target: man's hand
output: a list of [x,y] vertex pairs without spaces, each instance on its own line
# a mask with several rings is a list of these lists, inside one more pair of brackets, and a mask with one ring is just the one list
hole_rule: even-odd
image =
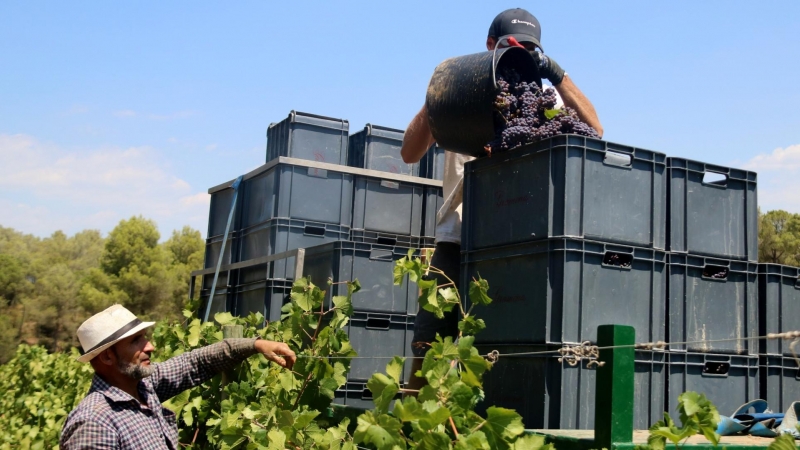
[[269,360],[274,362],[285,368],[290,369],[292,368],[296,360],[296,354],[284,343],[283,343],[259,339],[255,341],[255,349]]
[[551,58],[538,51],[530,51],[539,69],[540,76],[550,81],[555,86],[559,85],[562,81],[566,72]]

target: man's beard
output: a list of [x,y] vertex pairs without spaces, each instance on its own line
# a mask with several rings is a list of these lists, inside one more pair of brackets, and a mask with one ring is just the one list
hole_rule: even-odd
[[118,365],[118,369],[124,374],[129,377],[137,380],[141,380],[148,377],[154,373],[155,369],[152,365],[144,366],[140,364],[136,364],[129,362],[125,362],[119,361]]

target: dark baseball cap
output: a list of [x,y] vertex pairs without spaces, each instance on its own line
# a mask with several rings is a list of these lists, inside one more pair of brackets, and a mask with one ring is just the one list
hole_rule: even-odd
[[512,36],[521,43],[527,42],[531,42],[541,49],[541,29],[538,19],[526,10],[519,8],[515,8],[504,11],[496,16],[491,25],[489,31],[488,36],[495,37],[498,41],[504,38]]

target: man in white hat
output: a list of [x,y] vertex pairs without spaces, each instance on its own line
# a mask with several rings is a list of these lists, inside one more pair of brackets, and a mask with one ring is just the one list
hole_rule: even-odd
[[143,322],[121,305],[114,305],[88,319],[78,328],[77,333],[83,352],[78,361],[92,363],[95,374],[89,393],[69,415],[64,425],[60,441],[60,449],[178,449],[178,433],[175,413],[162,406],[163,402],[185,390],[201,384],[220,372],[228,369],[250,356],[259,353],[283,367],[291,369],[296,359],[295,353],[284,343],[255,339],[230,339],[182,354],[159,364],[151,364],[150,355],[155,349],[146,336],[147,329],[155,322]]

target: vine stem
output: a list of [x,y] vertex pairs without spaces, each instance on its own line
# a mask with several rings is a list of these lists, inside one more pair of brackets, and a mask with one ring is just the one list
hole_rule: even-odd
[[[446,285],[451,285],[455,287],[454,281],[449,277],[440,269],[439,269],[434,266],[428,266],[428,271],[433,273],[442,275],[448,282]],[[465,312],[461,303],[461,295],[456,287],[455,292],[458,301],[457,303],[462,316],[466,316],[466,312]],[[438,290],[438,285],[437,288]]]
[[450,416],[449,419],[450,424],[455,435],[456,439],[458,439],[459,435],[459,434],[454,423],[452,416]]

